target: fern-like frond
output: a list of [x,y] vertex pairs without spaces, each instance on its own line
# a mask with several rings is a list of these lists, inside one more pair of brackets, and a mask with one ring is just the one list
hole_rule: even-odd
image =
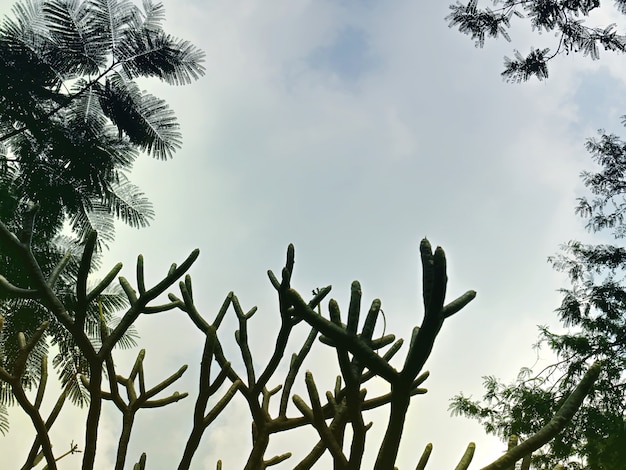
[[14,405],[15,401],[15,396],[14,396],[10,385],[6,382],[0,381],[0,403],[4,406],[10,406]]
[[94,48],[98,48],[105,53],[111,53],[114,64],[118,61],[118,49],[129,29],[129,26],[138,22],[141,15],[138,7],[128,0],[87,0],[87,6],[90,12],[89,30],[92,38],[91,44]]
[[[3,136],[10,135],[15,131],[15,125],[23,125],[41,134],[47,131],[47,123],[39,118],[66,99],[55,88],[58,83],[58,76],[36,51],[23,43],[21,38],[17,38],[0,28],[0,110],[0,128]],[[11,148],[14,142],[4,140]]]
[[[84,246],[80,239],[63,234],[59,234],[54,237],[51,244],[55,248],[59,255],[59,259],[67,255],[70,256],[69,262],[66,264],[65,269],[61,272],[60,279],[55,287],[55,292],[59,295],[63,292],[72,292],[72,287],[78,274],[80,262],[84,250]],[[90,271],[94,271],[99,269],[101,264],[101,257],[99,252],[95,252],[92,258],[92,263]]]
[[9,432],[9,427],[8,412],[7,408],[4,404],[0,403],[0,434],[5,435]]
[[[13,174],[15,170],[15,165],[10,165],[7,156],[7,150],[4,144],[0,143],[0,186],[6,186],[5,179],[9,181],[13,181]],[[2,209],[0,209],[1,214]]]
[[106,82],[102,108],[110,119],[127,135],[131,143],[155,157],[162,159],[170,158],[175,150],[181,146],[182,141],[178,123],[173,111],[165,101],[147,93],[141,93],[136,85],[119,73],[111,76]]
[[72,88],[72,93],[77,95],[71,103],[69,107],[75,114],[75,119],[89,126],[96,135],[101,136],[105,131],[108,122],[102,110],[99,97],[102,92],[102,86],[98,83],[90,83],[83,79],[78,79]]
[[52,358],[52,364],[63,387],[69,384],[68,396],[73,403],[82,406],[89,402],[89,393],[82,384],[79,375],[83,375],[89,378],[89,365],[76,344],[74,339],[60,323],[56,322],[50,324],[48,331],[51,344],[58,347],[58,353]]
[[38,61],[45,63],[56,78],[56,85],[62,85],[63,81],[71,77],[66,75],[65,64],[62,59],[63,53],[50,37],[50,32],[47,27],[45,19],[44,2],[40,1],[24,0],[13,6],[14,18],[5,18],[1,30],[2,41],[23,54],[29,54]]
[[[115,347],[124,350],[133,348],[138,346],[137,339],[140,337],[136,329],[135,325],[131,325],[126,331],[125,333],[116,344]],[[111,318],[111,319],[108,325],[110,332],[120,323],[121,318],[115,316]]]
[[154,216],[154,211],[151,203],[140,189],[123,176],[121,176],[117,184],[112,185],[111,190],[103,202],[109,212],[113,214],[127,224],[136,228],[148,226],[150,221]]
[[135,29],[142,29],[148,31],[157,31],[161,30],[163,21],[165,20],[165,10],[162,2],[154,3],[150,0],[143,0],[143,9],[144,11],[141,15],[140,21],[133,25]]
[[[96,350],[101,346],[102,330],[102,321],[103,319],[107,335],[119,324],[121,318],[114,313],[120,311],[128,307],[128,303],[127,298],[121,286],[117,284],[108,287],[98,298],[99,303],[95,302],[90,305],[86,319],[85,326],[85,330]],[[116,346],[122,349],[128,349],[137,345],[138,334],[133,324],[131,325],[117,343]]]
[[98,201],[91,201],[91,207],[78,210],[72,214],[68,214],[70,218],[69,222],[72,229],[79,239],[84,240],[94,229],[98,234],[98,248],[107,247],[114,238],[115,228],[113,218],[106,205]]
[[176,38],[161,31],[153,31],[142,29],[137,30],[133,29],[128,32],[119,48],[121,64],[124,70],[131,78],[152,76],[157,77],[169,84],[180,85],[188,84],[204,75],[205,69],[202,63],[204,59],[204,52],[188,41]]
[[62,53],[60,58],[66,70],[78,74],[97,74],[100,67],[106,66],[107,56],[106,51],[99,47],[101,31],[89,25],[90,19],[88,3],[77,0],[49,0],[44,3],[43,11],[45,15],[45,24],[50,32],[51,40],[58,46]]
[[57,371],[60,382],[64,388],[69,382],[68,396],[72,403],[76,404],[82,407],[89,402],[89,393],[83,385],[78,375],[84,375],[88,377],[89,371],[89,365],[81,354],[76,346],[69,347],[59,344],[59,348],[60,352],[53,358],[53,366]]
[[171,158],[174,151],[182,146],[182,138],[177,120],[173,110],[168,105],[165,100],[161,99],[150,94],[144,94],[137,110],[137,117],[139,125],[135,130],[134,134],[129,136],[130,140],[148,153],[155,157],[162,159]]
[[119,138],[121,139],[123,129],[130,126],[126,121],[130,121],[131,117],[126,115],[127,112],[135,107],[135,103],[141,100],[141,92],[136,84],[122,72],[115,72],[107,78],[102,91],[99,96],[101,108],[107,117],[118,127],[119,133]]
[[[112,284],[106,288],[99,297],[99,301],[102,308],[102,312],[107,323],[114,319],[115,313],[127,308],[128,306],[128,300],[122,288],[119,284]],[[93,317],[99,317],[99,306],[97,302],[93,302]]]
[[[29,299],[5,299],[0,302],[4,318],[4,326],[0,341],[2,354],[0,364],[9,374],[13,372],[15,362],[20,351],[18,344],[18,334],[23,333],[27,339],[31,337],[35,330],[40,326],[42,322],[50,319],[49,312],[36,301]],[[42,358],[48,351],[48,345],[46,341],[40,340],[28,356],[26,369],[22,383],[25,389],[29,389],[39,381],[41,373],[40,363]]]
[[23,0],[12,6],[13,18],[5,17],[3,24],[3,32],[12,39],[18,41],[17,44],[28,46],[35,51],[39,51],[42,42],[46,42],[44,35],[45,27],[43,6],[41,1]]
[[117,284],[112,284],[98,298],[98,302],[92,302],[88,307],[85,324],[85,331],[90,339],[96,350],[101,346],[102,329],[102,319],[107,328],[106,333],[110,332],[112,323],[117,324],[118,318],[114,313],[128,307],[127,297],[121,287]]

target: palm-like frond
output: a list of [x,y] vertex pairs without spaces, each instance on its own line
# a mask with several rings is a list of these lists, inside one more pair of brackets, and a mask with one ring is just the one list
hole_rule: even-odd
[[98,232],[98,247],[105,247],[114,240],[115,229],[113,217],[109,211],[107,206],[101,202],[92,200],[89,208],[84,208],[71,214],[69,221],[73,231],[80,239],[84,239],[93,231]]
[[[28,339],[44,320],[50,323],[48,331],[65,331],[56,319],[50,313],[48,309],[35,300],[29,299],[1,299],[0,303],[5,319],[4,327],[0,339],[0,351],[1,365],[11,372],[19,351],[17,340],[18,333],[23,332]],[[53,270],[62,257],[69,253],[70,259],[53,287],[57,295],[70,310],[75,303],[75,281],[82,252],[82,248],[77,241],[66,236],[58,236],[52,241],[45,244],[36,243],[33,247],[36,258],[42,260],[38,263],[46,276]],[[43,355],[48,353],[48,341],[39,341],[29,356],[23,382],[26,389],[30,388],[40,380],[40,366]],[[1,273],[8,277],[12,282],[27,288],[29,275],[25,273],[5,271]],[[13,404],[12,398],[8,386],[0,391],[0,403]],[[98,267],[99,255],[93,258],[93,265],[94,269]],[[3,259],[3,266],[12,266],[16,263]]]
[[117,183],[112,183],[105,195],[101,198],[91,200],[88,207],[73,212],[70,216],[69,221],[74,232],[78,235],[79,239],[83,239],[94,230],[98,233],[98,247],[106,246],[113,241],[115,231],[114,216],[131,226],[137,228],[147,226],[154,215],[152,205],[141,190],[130,182],[125,176],[121,175]]
[[162,159],[171,158],[174,151],[182,146],[182,140],[179,125],[173,111],[165,101],[150,94],[144,94],[136,109],[136,118],[135,125],[130,129],[129,136],[131,142],[137,145],[149,154],[155,157]]
[[[31,246],[34,255],[43,273],[48,276],[67,252],[62,249],[60,245],[56,245],[56,233],[60,227],[55,224],[62,221],[51,220],[42,214],[33,234]],[[20,262],[21,258],[20,254],[8,244],[0,244],[0,273],[8,279],[12,284],[24,288],[32,288],[32,274],[28,267]],[[15,233],[19,233],[20,222],[19,201],[15,200],[10,189],[8,194],[1,192],[2,202],[0,206],[2,219]],[[19,314],[19,309],[25,300],[13,299],[3,293],[0,297],[2,315],[6,316]],[[33,331],[38,327],[40,322],[47,318],[45,314],[30,316],[31,326],[25,331]],[[65,275],[75,276],[77,272],[77,264],[74,270],[75,263],[71,263],[66,267]],[[7,329],[5,324],[5,333],[10,332],[11,328]],[[67,282],[71,282],[71,278],[67,278]],[[16,335],[15,331],[10,334]]]
[[106,324],[110,326],[110,324],[116,318],[115,313],[128,307],[128,300],[123,290],[119,284],[112,284],[103,291],[98,298],[98,302],[94,302],[90,311],[93,318],[99,318],[101,306],[102,312]]
[[[67,119],[72,125],[67,127],[64,122],[60,121],[49,129],[49,140],[43,140],[26,134],[20,136],[12,141],[12,149],[20,161],[21,174],[16,182],[16,190],[25,197],[40,204],[42,214],[50,215],[54,212],[62,214],[63,210],[69,214],[89,210],[93,200],[105,197],[111,182],[117,181],[120,170],[118,162],[132,162],[136,151],[126,142],[120,142],[108,132],[103,132],[98,139],[93,129],[95,122],[86,122],[72,114]],[[65,114],[71,114],[69,109]]]
[[123,130],[131,125],[125,121],[131,121],[133,118],[125,113],[131,112],[136,105],[134,104],[141,100],[141,92],[138,86],[128,77],[126,77],[123,71],[114,73],[106,79],[105,84],[99,95],[101,108],[106,116],[118,127],[119,133],[119,137],[121,140]]
[[90,31],[94,33],[91,37],[93,38],[92,44],[101,50],[112,55],[113,62],[115,63],[119,60],[118,55],[118,49],[129,29],[130,25],[135,24],[140,20],[141,15],[139,10],[130,0],[88,0],[86,3],[90,13]]
[[51,41],[57,45],[62,53],[60,59],[69,73],[94,75],[98,73],[100,68],[106,66],[107,60],[107,52],[99,47],[100,43],[98,31],[89,25],[90,13],[87,3],[76,0],[49,0],[44,3],[43,10],[45,23],[51,35]]
[[[124,350],[133,348],[138,346],[137,340],[139,337],[137,330],[134,325],[131,325],[126,331],[116,344],[115,347]],[[120,322],[121,318],[117,317],[112,317],[108,325],[109,331],[112,331]]]
[[[50,318],[48,311],[37,302],[29,299],[12,299],[1,301],[5,321],[2,336],[0,336],[1,366],[11,374],[13,371],[15,362],[19,353],[18,334],[23,332],[27,340],[42,323]],[[41,372],[40,364],[43,356],[48,353],[48,345],[46,341],[39,341],[27,358],[27,364],[22,383],[27,390],[40,380]],[[3,393],[0,398],[7,398]],[[6,405],[11,402],[2,402]]]
[[12,392],[11,386],[7,382],[0,381],[0,405],[5,406],[12,406],[15,402],[15,398]]
[[57,373],[62,386],[66,387],[69,383],[68,396],[73,403],[83,406],[89,402],[89,394],[81,382],[79,375],[83,375],[89,378],[89,365],[77,346],[74,342],[72,337],[62,333],[58,335],[52,333],[51,339],[53,344],[59,347],[59,353],[53,357],[52,363]]
[[151,31],[157,31],[162,28],[162,24],[165,19],[165,10],[163,5],[161,2],[153,3],[152,0],[143,0],[142,4],[143,4],[144,13],[142,16],[142,22],[137,25],[140,28]]
[[30,0],[23,0],[15,4],[12,8],[14,19],[4,18],[2,29],[5,37],[9,40],[14,41],[14,46],[20,46],[35,52],[45,51],[48,42],[45,36],[44,15],[42,2]]
[[8,433],[9,429],[8,411],[6,406],[0,403],[0,434],[5,435]]
[[[101,346],[102,330],[103,321],[108,335],[119,323],[120,319],[114,312],[122,310],[128,306],[128,300],[123,290],[119,284],[109,286],[98,298],[98,301],[90,305],[87,315],[85,325],[85,329],[92,343],[97,348]],[[137,346],[136,339],[139,337],[136,330],[132,324],[120,339],[116,346],[122,349],[127,349]]]
[[154,31],[143,29],[130,30],[121,43],[119,48],[120,58],[124,71],[132,78],[143,76],[152,76],[157,77],[169,84],[180,85],[190,83],[203,75],[205,70],[201,63],[204,57],[204,52],[188,41],[176,38],[161,31]]
[[162,159],[170,158],[173,152],[181,146],[181,136],[178,124],[174,113],[165,101],[150,94],[140,92],[138,88],[134,82],[127,80],[122,73],[116,73],[107,80],[103,97],[102,108],[107,115],[128,137],[130,142],[155,157]]
[[13,6],[14,19],[5,18],[2,27],[2,40],[21,52],[35,56],[37,60],[47,65],[48,70],[55,75],[55,86],[61,86],[63,81],[73,77],[67,75],[66,70],[67,63],[62,58],[64,52],[51,38],[51,33],[48,26],[44,9],[44,2],[40,1],[24,0]]
[[[63,234],[58,234],[52,239],[52,244],[59,253],[59,258],[69,255],[70,259],[61,273],[59,287],[54,288],[61,289],[68,291],[76,278],[78,274],[81,259],[84,248],[83,244],[79,239]],[[96,252],[92,258],[91,271],[98,270],[101,266],[100,253]],[[48,275],[49,271],[43,271]],[[55,265],[53,269],[57,267]]]
[[90,126],[95,134],[98,135],[107,132],[106,128],[109,123],[106,118],[100,105],[100,97],[102,93],[102,86],[98,83],[92,83],[82,78],[77,80],[71,91],[77,95],[70,105],[76,119]]
[[[49,64],[45,62],[45,56],[48,46],[44,44],[45,40],[41,39],[41,46],[32,43],[30,39],[21,36],[23,28],[17,23],[6,20],[0,29],[0,127],[4,135],[10,135],[15,129],[14,125],[27,125],[43,132],[47,127],[45,122],[40,117],[66,99],[56,89],[59,83],[59,78],[57,74]],[[27,36],[40,36],[31,31],[23,34]]]
[[15,171],[15,165],[10,165],[7,156],[6,146],[0,142],[0,185],[4,185],[3,182],[5,178],[9,181],[12,181],[11,173]]
[[109,212],[113,214],[124,222],[133,227],[145,227],[149,225],[149,221],[154,217],[154,211],[151,203],[140,189],[123,176],[122,176],[118,182],[112,185],[111,190],[107,195],[103,202]]

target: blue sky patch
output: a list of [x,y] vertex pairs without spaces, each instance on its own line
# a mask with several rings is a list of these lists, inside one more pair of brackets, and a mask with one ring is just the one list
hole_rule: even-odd
[[574,95],[575,102],[581,111],[580,116],[581,124],[609,130],[621,130],[620,118],[626,109],[626,91],[622,83],[616,78],[611,76],[606,67],[601,67],[596,70],[585,74]]
[[333,42],[328,46],[321,47],[312,52],[307,59],[308,64],[316,69],[320,69],[329,71],[335,74],[343,80],[348,81],[356,81],[373,69],[376,62],[370,50],[368,36],[365,30],[349,27],[339,31],[335,37]]

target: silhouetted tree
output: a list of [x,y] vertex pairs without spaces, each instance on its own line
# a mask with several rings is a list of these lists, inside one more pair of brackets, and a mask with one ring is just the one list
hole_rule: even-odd
[[[569,394],[592,361],[601,361],[602,371],[594,389],[574,419],[573,425],[560,434],[542,453],[536,454],[534,461],[535,468],[550,470],[559,462],[570,461],[569,469],[609,470],[622,468],[626,459],[626,291],[624,279],[626,272],[626,250],[622,245],[598,244],[585,244],[578,241],[571,241],[563,245],[561,252],[550,259],[555,269],[568,273],[572,287],[562,290],[563,300],[557,312],[563,325],[569,329],[567,333],[557,334],[544,327],[540,327],[540,342],[556,354],[557,361],[536,372],[526,368],[521,370],[516,383],[505,384],[493,377],[485,378],[485,394],[483,400],[472,400],[462,395],[455,397],[451,407],[453,411],[479,420],[487,431],[506,439],[513,433],[523,439],[535,432]],[[624,216],[626,209],[626,143],[615,135],[601,132],[599,139],[589,139],[587,148],[600,167],[597,172],[584,172],[581,177],[593,196],[579,198],[576,212],[587,220],[587,228],[593,232],[609,232],[618,241],[626,235]]]
[[[142,10],[129,0],[28,0],[15,4],[12,17],[5,18],[0,28],[0,219],[27,243],[45,275],[52,275],[57,293],[72,316],[77,307],[75,288],[82,245],[88,233],[98,229],[100,243],[105,245],[113,239],[115,218],[135,227],[146,226],[153,216],[152,206],[139,188],[131,183],[127,175],[139,153],[144,152],[158,159],[168,159],[181,143],[181,134],[174,114],[165,101],[139,89],[136,78],[153,77],[174,85],[188,84],[203,74],[203,52],[190,43],[167,34],[163,29],[164,9],[162,4],[146,0]],[[72,338],[35,298],[15,298],[2,294],[0,298],[5,324],[0,343],[4,367],[15,362],[18,351],[11,346],[20,331],[30,336],[43,321],[49,322],[46,334],[61,351],[53,361],[65,383],[72,382],[70,397],[82,403],[86,396],[76,376],[87,372],[86,364]],[[30,289],[34,281],[23,265],[20,252],[10,244],[4,243],[0,245],[0,265],[4,274],[19,288]],[[101,293],[100,306],[107,322],[115,322],[114,312],[127,304],[120,288]],[[23,378],[27,386],[39,377],[38,359],[46,352],[46,341],[37,343]],[[99,311],[93,304],[85,326],[93,337],[98,337]],[[11,403],[12,395],[6,387],[0,387],[0,404]],[[67,221],[75,237],[61,236],[60,232]],[[34,215],[33,206],[39,207],[37,225],[26,219]],[[120,345],[134,344],[132,330]],[[23,226],[36,227],[36,231],[24,232]],[[55,274],[60,262],[65,267]]]
[[[459,2],[450,6],[451,12],[447,17],[449,25],[470,36],[475,42],[477,47],[483,47],[486,38],[503,38],[511,42],[509,31],[512,20],[526,19],[534,31],[538,33],[537,39],[550,42],[550,47],[534,48],[525,56],[515,49],[513,58],[505,57],[503,76],[509,82],[523,82],[534,76],[541,80],[548,77],[548,62],[561,54],[579,53],[598,60],[601,48],[607,51],[624,52],[626,49],[626,36],[619,34],[615,24],[609,24],[605,26],[588,26],[585,22],[592,12],[601,8],[600,0],[493,0],[493,7],[478,8],[478,0],[470,0],[466,3]],[[616,0],[614,3],[619,13],[626,13],[626,0]],[[611,9],[605,4],[603,10]]]

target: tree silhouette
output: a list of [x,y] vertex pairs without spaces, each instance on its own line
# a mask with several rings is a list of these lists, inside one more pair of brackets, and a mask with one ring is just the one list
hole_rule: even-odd
[[[169,159],[181,143],[181,134],[174,114],[165,101],[139,89],[136,78],[153,77],[173,85],[188,84],[203,74],[203,52],[187,41],[173,37],[163,30],[164,9],[162,4],[146,0],[141,9],[128,0],[25,0],[13,6],[13,18],[6,17],[0,27],[0,215],[3,222],[30,244],[35,258],[45,273],[54,273],[55,266],[64,265],[53,277],[54,287],[72,316],[78,305],[74,287],[79,271],[79,260],[87,234],[98,229],[98,245],[105,246],[113,240],[115,218],[135,227],[145,227],[153,216],[152,206],[140,189],[129,181],[128,174],[136,157],[142,152],[160,159]],[[87,396],[76,374],[86,372],[86,364],[72,338],[36,300],[27,296],[16,299],[1,294],[0,298],[5,318],[4,334],[0,340],[5,366],[15,361],[19,351],[11,346],[19,331],[31,336],[43,321],[50,322],[44,334],[60,348],[53,362],[65,383],[71,382],[70,397],[82,403]],[[32,280],[21,262],[21,253],[10,244],[1,244],[0,265],[15,285],[27,290],[32,288]],[[115,288],[102,293],[100,304],[106,321],[116,323],[114,312],[126,304],[122,289]],[[39,376],[39,358],[46,353],[46,341],[37,343],[22,379],[29,387]],[[92,306],[85,326],[93,338],[97,336],[100,323],[98,309]],[[6,387],[0,387],[0,404],[12,403],[12,395]],[[61,236],[60,231],[68,221],[75,236]],[[22,227],[32,227],[35,211],[39,214],[35,231],[23,232]],[[120,344],[133,345],[132,331]],[[88,269],[97,268],[97,251]]]
[[152,216],[152,208],[139,189],[130,183],[126,175],[140,150],[160,159],[169,158],[181,144],[181,135],[174,114],[165,101],[140,90],[135,80],[141,77],[155,77],[169,84],[188,84],[204,73],[202,52],[187,41],[175,38],[163,31],[164,8],[161,3],[144,2],[144,12],[128,0],[42,0],[21,2],[14,6],[14,18],[6,18],[0,29],[0,65],[3,69],[1,88],[0,140],[6,147],[2,167],[5,184],[19,204],[27,200],[39,204],[48,224],[38,223],[39,231],[49,227],[54,233],[67,216],[75,232],[81,237],[97,227],[102,241],[110,241],[112,236],[111,218],[116,217],[133,226],[145,226]]
[[[626,457],[626,382],[625,377],[626,345],[626,289],[624,282],[626,251],[623,246],[602,243],[597,245],[571,241],[562,246],[561,252],[550,259],[555,269],[568,273],[572,287],[562,290],[563,300],[557,312],[567,332],[556,334],[546,327],[540,327],[540,343],[556,353],[557,359],[537,372],[527,368],[522,369],[514,383],[505,384],[493,377],[486,377],[484,400],[472,400],[462,395],[453,398],[452,409],[456,412],[479,420],[487,431],[506,439],[513,433],[523,439],[535,432],[572,390],[591,362],[601,360],[603,367],[595,389],[574,419],[573,425],[561,434],[533,459],[535,468],[552,469],[557,463],[569,461],[584,469],[617,469],[622,467]],[[582,177],[592,196],[579,198],[576,212],[587,220],[587,227],[594,232],[609,230],[616,239],[622,239],[626,233],[624,221],[626,182],[626,143],[617,136],[600,132],[600,139],[590,139],[586,146],[599,168],[597,172],[583,172]]]
[[[454,27],[474,40],[477,47],[484,47],[485,39],[502,37],[510,42],[509,30],[512,19],[526,18],[533,30],[540,34],[547,33],[544,37],[552,37],[553,47],[537,48],[531,47],[530,52],[525,56],[515,49],[513,58],[505,57],[502,75],[505,80],[512,82],[524,82],[534,76],[540,80],[548,78],[548,62],[561,54],[581,54],[598,60],[600,51],[626,52],[626,36],[618,33],[615,23],[604,26],[588,26],[585,22],[593,12],[601,8],[601,0],[493,0],[493,8],[487,7],[480,9],[477,0],[469,0],[466,4],[459,2],[450,6],[451,13],[446,17],[450,27]],[[619,13],[626,13],[626,1],[616,0],[614,3]],[[604,10],[610,8],[605,5]]]
[[[420,242],[424,312],[419,326],[415,324],[401,368],[396,368],[394,359],[405,343],[391,334],[373,337],[381,310],[381,301],[374,298],[365,314],[361,307],[362,293],[359,281],[353,281],[347,312],[342,316],[338,302],[332,299],[328,303],[328,319],[322,314],[320,306],[332,290],[330,286],[314,290],[312,298],[306,301],[293,286],[295,250],[290,244],[280,279],[270,270],[267,275],[278,296],[280,323],[268,361],[260,361],[248,338],[254,334],[273,334],[267,329],[252,327],[257,307],[245,311],[234,293],[230,292],[211,322],[196,303],[191,278],[186,273],[200,254],[196,249],[179,265],[173,264],[164,277],[151,287],[146,286],[144,259],[138,256],[135,283],[119,276],[119,283],[129,303],[115,328],[109,328],[100,316],[99,338],[92,338],[85,327],[90,317],[89,305],[98,305],[100,296],[121,270],[119,263],[95,286],[87,288],[88,269],[96,243],[96,233],[90,234],[82,254],[75,290],[77,305],[74,315],[69,315],[64,303],[52,287],[54,274],[45,274],[34,258],[28,242],[21,240],[0,222],[0,240],[18,249],[33,280],[33,289],[20,289],[4,278],[0,289],[13,297],[37,299],[69,334],[85,359],[90,375],[80,374],[81,382],[88,391],[90,399],[86,423],[82,470],[94,469],[103,400],[111,400],[122,414],[123,425],[118,447],[115,469],[124,469],[135,416],[142,409],[167,406],[187,397],[187,393],[176,392],[161,398],[155,397],[187,371],[185,365],[153,387],[146,386],[144,371],[145,350],[141,350],[129,374],[125,378],[116,371],[112,350],[139,317],[181,310],[204,336],[196,401],[190,423],[191,431],[178,466],[179,470],[189,469],[202,436],[235,396],[240,395],[248,406],[252,423],[251,444],[245,468],[251,470],[262,469],[288,461],[289,468],[311,469],[327,450],[332,457],[334,469],[360,469],[371,423],[364,421],[366,411],[382,407],[389,407],[389,419],[378,453],[375,469],[393,470],[412,398],[427,392],[422,386],[430,374],[423,369],[443,325],[475,298],[476,292],[469,291],[450,302],[445,301],[448,281],[446,255],[441,247],[434,250],[426,238]],[[57,468],[48,431],[54,423],[64,399],[64,392],[47,419],[43,419],[41,401],[46,381],[46,357],[40,359],[42,377],[34,401],[25,393],[22,380],[27,361],[50,323],[44,321],[29,338],[22,333],[16,337],[17,359],[10,368],[0,367],[0,379],[10,386],[19,404],[31,420],[37,435],[23,469],[32,468],[38,458],[45,458],[50,470]],[[544,427],[485,468],[489,470],[508,470],[515,463],[551,440],[565,428],[593,386],[600,372],[600,364],[593,364]],[[339,373],[333,391],[327,391],[323,401],[312,371],[304,373],[307,397],[292,394],[292,387],[318,336],[321,343],[334,350]],[[303,427],[312,427],[320,438],[311,442],[310,451],[293,466],[290,451],[268,457],[268,447],[274,435]],[[222,345],[223,321],[228,311],[233,311],[237,322],[235,337],[244,365],[234,366]],[[289,341],[294,331],[304,328],[309,334],[290,356],[286,376],[274,386],[280,366],[293,343]],[[389,392],[369,397],[364,384],[374,379],[386,382]],[[466,470],[471,462],[475,446],[471,442],[456,469]],[[157,300],[184,276],[178,285],[181,294],[169,293],[167,302]],[[432,448],[429,444],[416,467],[424,469]],[[145,469],[147,459],[144,453],[134,468]],[[126,389],[127,400],[121,397],[120,385]],[[288,407],[290,397],[294,407]]]

